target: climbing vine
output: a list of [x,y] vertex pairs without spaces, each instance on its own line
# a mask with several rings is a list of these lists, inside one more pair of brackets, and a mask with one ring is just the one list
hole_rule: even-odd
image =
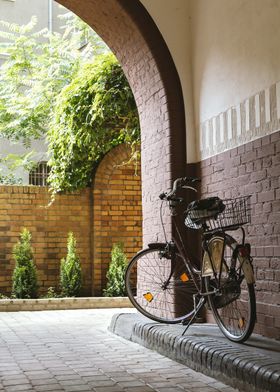
[[112,53],[99,56],[94,62],[84,65],[69,85],[65,87],[57,97],[54,116],[48,135],[51,171],[49,181],[54,193],[62,191],[70,191],[82,188],[90,184],[94,168],[103,156],[113,147],[124,142],[134,146],[139,142],[140,134],[139,120],[135,101],[131,89],[121,67]]

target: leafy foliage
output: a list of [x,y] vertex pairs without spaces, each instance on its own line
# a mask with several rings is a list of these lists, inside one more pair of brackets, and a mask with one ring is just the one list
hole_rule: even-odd
[[18,185],[22,183],[22,179],[18,177],[16,177],[14,173],[2,173],[2,169],[0,167],[0,185]]
[[4,184],[7,185],[18,185],[22,184],[22,179],[15,174],[15,170],[19,167],[29,171],[33,168],[34,164],[32,158],[33,152],[19,155],[13,154],[9,154],[2,159],[0,155],[0,165],[1,163],[0,172],[0,185]]
[[50,162],[51,170],[50,183],[55,192],[78,189],[86,186],[90,183],[94,166],[111,148],[123,142],[130,143],[132,146],[139,141],[140,134],[137,110],[133,95],[123,72],[115,57],[111,54],[107,54],[98,57],[94,62],[83,66],[74,80],[66,87],[62,91],[58,98],[55,113],[55,118],[48,136],[49,144],[49,150],[52,155]]
[[108,280],[106,289],[104,291],[104,296],[112,297],[119,296],[126,296],[125,283],[124,277],[127,264],[127,259],[124,253],[122,244],[115,244],[112,249],[111,256],[111,262],[106,276]]
[[[28,146],[31,139],[37,138],[45,134],[53,114],[55,99],[63,87],[70,83],[75,76],[82,62],[87,60],[87,52],[92,55],[107,50],[106,46],[93,31],[76,17],[68,15],[63,34],[51,33],[46,29],[35,32],[37,18],[33,17],[27,25],[22,26],[0,20],[0,25],[7,31],[0,31],[0,37],[6,41],[0,44],[0,55],[7,57],[0,69],[0,134],[10,139],[24,142]],[[80,50],[80,39],[86,34],[91,37],[90,49],[85,52]],[[76,28],[81,23],[83,27],[81,31]]]
[[65,22],[63,34],[51,33],[46,29],[36,32],[35,30],[37,21],[35,17],[25,26],[0,22],[6,31],[0,31],[0,36],[7,41],[0,45],[0,54],[5,54],[8,58],[0,69],[0,135],[16,141],[21,141],[28,147],[32,140],[48,133],[51,171],[50,184],[54,193],[62,191],[79,189],[90,184],[94,168],[99,160],[113,147],[123,142],[129,143],[132,147],[132,156],[137,156],[135,145],[139,140],[139,121],[135,102],[131,90],[118,62],[98,36],[84,22],[68,13],[62,16]]
[[52,286],[48,288],[47,293],[42,297],[48,299],[55,298],[59,298],[59,296],[56,291],[54,287],[52,287]]
[[12,293],[14,297],[19,298],[36,298],[38,285],[37,284],[36,268],[33,259],[33,250],[31,246],[31,234],[25,227],[21,233],[19,242],[14,246],[13,250],[13,254],[16,264],[13,274],[12,278],[13,284]]
[[67,250],[67,254],[66,259],[61,260],[60,277],[61,295],[69,297],[78,296],[80,292],[82,284],[82,277],[80,261],[76,249],[76,240],[72,232],[68,233]]

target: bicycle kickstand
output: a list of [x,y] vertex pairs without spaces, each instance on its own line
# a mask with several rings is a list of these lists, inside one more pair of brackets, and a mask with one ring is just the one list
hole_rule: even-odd
[[195,308],[195,311],[193,315],[189,321],[188,322],[185,329],[184,330],[182,334],[182,337],[188,329],[189,327],[192,323],[195,318],[200,310],[205,304],[207,301],[204,296]]

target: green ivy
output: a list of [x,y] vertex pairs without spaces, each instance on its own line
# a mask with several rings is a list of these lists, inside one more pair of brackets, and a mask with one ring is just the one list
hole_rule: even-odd
[[140,139],[140,130],[137,109],[131,89],[121,68],[113,54],[100,55],[93,63],[84,65],[71,83],[63,89],[57,99],[54,120],[48,133],[51,171],[49,181],[54,192],[70,191],[82,188],[90,184],[95,166],[106,153],[115,146],[124,142],[134,146]]
[[[67,13],[60,17],[65,21],[61,33],[50,33],[47,28],[37,31],[37,17],[33,16],[29,23],[21,25],[0,20],[0,55],[4,60],[0,67],[0,136],[23,144],[29,149],[32,141],[45,136],[54,115],[54,108],[57,96],[76,76],[82,64],[86,63],[102,53],[109,52],[108,47],[92,29],[72,13]],[[5,184],[20,183],[14,174],[15,167],[10,169],[8,175],[0,174],[0,182]],[[22,160],[21,167],[25,164],[23,156],[18,156],[17,161]],[[82,44],[84,50],[79,50]]]
[[[0,68],[0,135],[16,141],[20,141],[29,147],[30,141],[45,135],[53,115],[55,101],[62,88],[70,83],[76,75],[82,63],[87,62],[88,59],[108,50],[106,46],[97,35],[87,25],[74,15],[68,13],[63,16],[65,23],[62,33],[50,33],[47,28],[37,31],[37,17],[33,16],[29,24],[21,25],[0,20],[0,54],[6,59]],[[87,37],[88,44],[83,51],[79,50],[80,41]]]

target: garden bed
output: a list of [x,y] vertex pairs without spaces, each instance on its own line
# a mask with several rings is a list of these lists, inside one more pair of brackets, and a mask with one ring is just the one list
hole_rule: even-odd
[[73,298],[64,298],[30,299],[0,299],[0,312],[30,311],[56,310],[77,309],[84,309],[107,308],[123,308],[132,307],[131,303],[127,297],[82,297],[80,298],[77,297]]

